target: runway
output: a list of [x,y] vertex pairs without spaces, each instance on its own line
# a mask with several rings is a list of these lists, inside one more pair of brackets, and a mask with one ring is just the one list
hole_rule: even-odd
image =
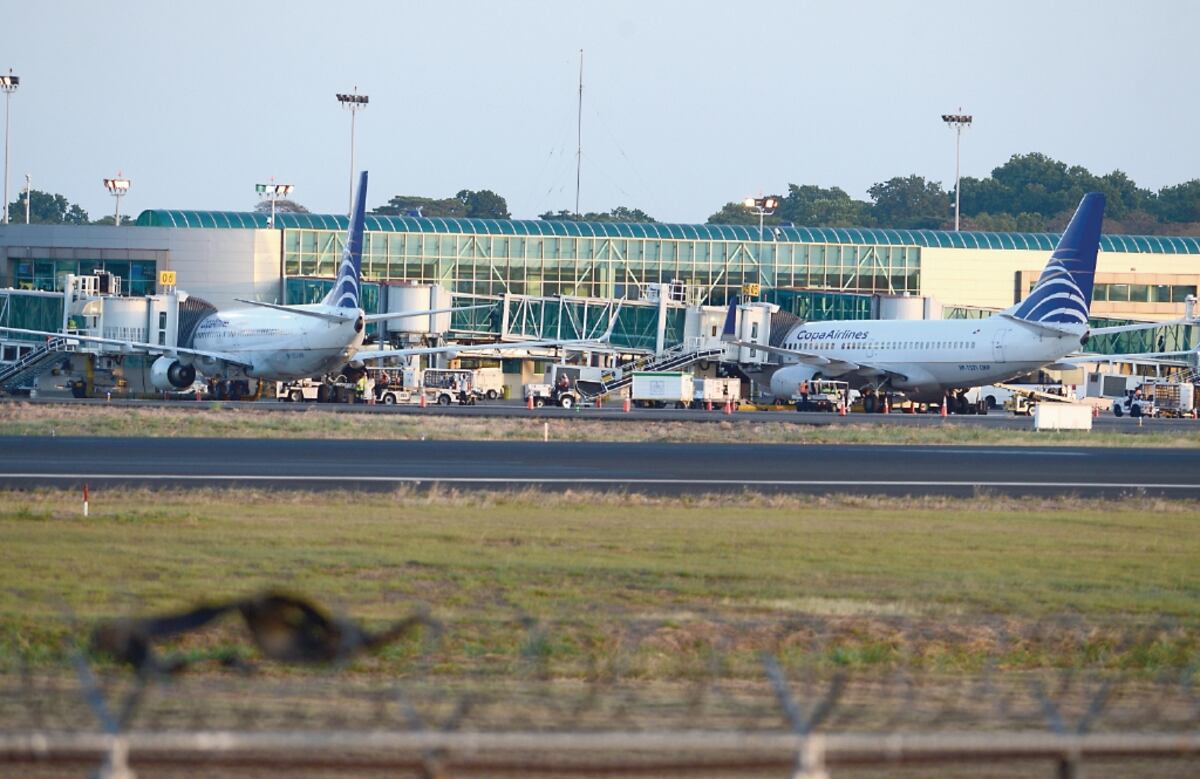
[[660,494],[755,491],[820,494],[972,495],[981,491],[1008,494],[1107,496],[1141,494],[1200,499],[1200,450],[1147,448],[785,445],[638,443],[395,441],[47,437],[43,438],[0,438],[0,486],[12,488],[121,484],[176,488],[223,486],[257,486],[313,490],[348,489],[389,490],[406,484],[424,488],[436,485],[467,489],[619,490]]

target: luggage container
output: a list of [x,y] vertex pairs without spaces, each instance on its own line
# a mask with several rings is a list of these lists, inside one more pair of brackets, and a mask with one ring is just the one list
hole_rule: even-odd
[[726,402],[739,403],[741,398],[741,381],[737,378],[721,378],[695,377],[693,388],[693,403],[705,403],[722,404]]
[[663,372],[642,371],[633,373],[633,377],[631,397],[634,404],[642,407],[665,408],[669,403],[677,408],[690,408],[694,397],[694,382],[692,374],[687,372]]

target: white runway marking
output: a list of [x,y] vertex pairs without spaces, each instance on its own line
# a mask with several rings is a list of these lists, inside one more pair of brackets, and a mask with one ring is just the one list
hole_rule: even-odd
[[427,483],[516,485],[569,484],[604,486],[683,486],[846,487],[975,487],[1156,490],[1200,490],[1200,483],[1143,483],[1032,481],[939,480],[814,480],[673,478],[561,477],[546,478],[530,477],[348,476],[294,475],[230,475],[95,473],[66,474],[56,473],[0,473],[0,478],[18,479],[69,480],[108,479],[156,481],[279,482],[368,483],[422,484]]

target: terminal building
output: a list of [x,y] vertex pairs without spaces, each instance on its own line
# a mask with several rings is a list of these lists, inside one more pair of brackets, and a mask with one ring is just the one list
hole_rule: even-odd
[[[414,285],[437,285],[453,294],[456,304],[489,304],[453,315],[448,339],[463,341],[589,336],[598,311],[615,299],[628,301],[621,310],[612,343],[632,351],[659,351],[681,341],[687,305],[725,306],[732,296],[752,294],[804,319],[819,320],[896,316],[937,318],[980,317],[1018,302],[1034,283],[1058,237],[1053,234],[961,232],[878,229],[608,223],[368,216],[363,256],[364,298],[368,312],[389,310],[389,289]],[[67,276],[105,271],[120,279],[120,294],[138,296],[159,292],[160,271],[174,271],[178,287],[221,308],[237,305],[238,297],[285,304],[316,302],[332,283],[347,225],[345,216],[282,213],[271,226],[265,213],[147,210],[130,226],[0,225],[0,289],[0,325],[53,331],[61,327],[61,296],[52,295]],[[1193,237],[1103,235],[1091,314],[1096,324],[1179,319],[1200,285],[1200,239]],[[1196,340],[1192,327],[1171,326],[1096,340],[1090,347],[1113,353],[1194,348]],[[0,334],[1,362],[14,359],[28,339]]]

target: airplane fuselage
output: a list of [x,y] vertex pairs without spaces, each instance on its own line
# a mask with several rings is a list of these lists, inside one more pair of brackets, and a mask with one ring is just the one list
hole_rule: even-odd
[[[250,377],[277,380],[287,380],[319,376],[336,370],[350,360],[362,345],[364,334],[360,312],[318,304],[295,307],[319,312],[349,315],[344,321],[337,322],[275,309],[251,307],[219,311],[203,319],[196,328],[191,349],[229,354],[254,366],[241,372]],[[193,362],[200,372],[209,375],[224,373],[218,361],[196,356]]]
[[[788,332],[780,346],[786,349],[818,355],[833,362],[828,366],[819,366],[782,356],[782,366],[771,378],[771,390],[778,398],[792,397],[802,380],[815,376],[846,379],[854,387],[884,383],[915,400],[937,402],[947,391],[991,384],[1008,380],[1050,364],[1079,349],[1084,329],[1061,335],[1030,327],[998,315],[979,320],[869,320],[804,323]],[[873,370],[853,370],[837,364],[841,362],[869,365]]]

